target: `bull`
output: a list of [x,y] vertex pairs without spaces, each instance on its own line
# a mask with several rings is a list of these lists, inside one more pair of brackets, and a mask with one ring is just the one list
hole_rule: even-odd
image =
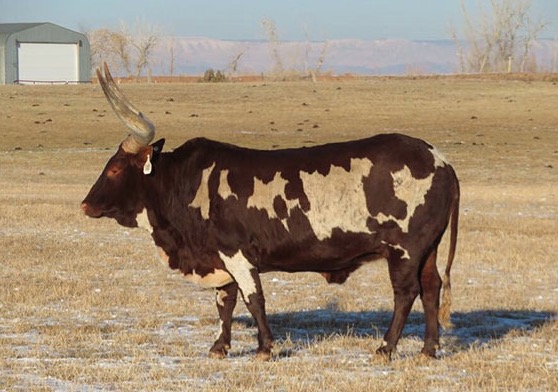
[[[126,227],[143,227],[149,230],[161,257],[171,268],[180,270],[189,280],[205,287],[216,289],[216,303],[221,323],[220,334],[209,351],[212,357],[226,357],[231,344],[231,323],[238,292],[256,322],[258,333],[256,358],[266,360],[271,357],[273,338],[267,319],[260,273],[275,271],[297,272],[308,271],[322,274],[329,283],[342,283],[363,264],[378,259],[387,260],[394,297],[394,309],[390,325],[377,352],[392,357],[414,301],[420,294],[425,316],[425,332],[422,353],[434,358],[439,345],[439,327],[449,323],[450,293],[450,270],[455,254],[458,228],[459,184],[454,170],[439,151],[425,141],[400,134],[381,134],[360,140],[303,148],[268,150],[256,150],[201,138],[189,140],[171,152],[163,152],[164,138],[151,144],[155,134],[154,124],[125,98],[104,63],[104,72],[97,70],[100,84],[111,106],[131,132],[122,142],[81,204],[82,211],[91,218],[109,217]],[[436,263],[438,246],[449,225],[450,229],[449,252],[443,279],[439,275]]]

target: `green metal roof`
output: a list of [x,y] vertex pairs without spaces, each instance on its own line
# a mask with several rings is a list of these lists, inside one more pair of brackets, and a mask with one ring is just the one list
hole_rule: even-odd
[[45,24],[46,22],[42,23],[0,23],[0,34],[10,34],[21,31],[38,26]]

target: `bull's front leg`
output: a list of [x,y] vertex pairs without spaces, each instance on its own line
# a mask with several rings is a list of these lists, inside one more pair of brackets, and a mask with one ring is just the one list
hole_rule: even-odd
[[266,361],[271,359],[271,351],[273,347],[273,338],[271,330],[268,324],[265,308],[265,299],[263,293],[259,276],[257,270],[253,269],[251,272],[256,288],[256,292],[246,294],[241,290],[245,304],[255,320],[258,328],[258,349],[256,355],[256,359]]
[[220,319],[220,324],[221,330],[217,339],[210,350],[210,356],[216,358],[224,358],[227,354],[231,346],[231,331],[233,311],[236,305],[238,289],[238,284],[235,282],[216,289],[216,303]]
[[271,359],[271,352],[273,345],[273,337],[269,326],[267,320],[265,309],[265,299],[263,293],[261,282],[257,269],[245,258],[243,254],[239,251],[233,257],[228,257],[222,253],[220,254],[227,270],[235,280],[238,285],[244,301],[248,309],[254,318],[258,329],[258,347],[256,355],[256,359],[265,361]]

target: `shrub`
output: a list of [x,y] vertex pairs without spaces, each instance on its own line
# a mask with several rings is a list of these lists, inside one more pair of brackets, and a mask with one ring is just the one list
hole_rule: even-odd
[[205,71],[202,81],[205,82],[226,82],[227,78],[223,72],[219,70],[215,71],[211,68],[210,68]]

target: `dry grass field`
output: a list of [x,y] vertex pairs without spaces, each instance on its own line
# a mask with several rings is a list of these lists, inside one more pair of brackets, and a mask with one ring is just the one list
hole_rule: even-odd
[[[199,84],[125,84],[122,89],[158,125],[158,136],[167,138],[167,148],[176,147],[190,137],[201,136],[261,148],[300,146],[357,138],[384,132],[400,132],[427,139],[441,150],[456,168],[462,187],[459,248],[452,272],[454,329],[443,332],[440,359],[428,360],[419,355],[424,327],[420,300],[415,305],[394,358],[390,363],[374,355],[391,317],[392,295],[385,262],[371,264],[356,272],[344,286],[328,285],[318,274],[267,274],[262,276],[270,323],[277,341],[272,362],[255,362],[256,328],[242,302],[236,307],[231,354],[224,360],[209,359],[207,354],[219,328],[213,292],[197,288],[157,261],[148,233],[119,227],[114,221],[86,219],[79,210],[79,204],[126,132],[110,108],[98,85],[66,86],[0,86],[0,390],[11,391],[380,391],[411,390],[446,391],[558,391],[558,84],[552,81],[394,78],[322,82]],[[443,268],[447,252],[444,241],[438,268]]]

